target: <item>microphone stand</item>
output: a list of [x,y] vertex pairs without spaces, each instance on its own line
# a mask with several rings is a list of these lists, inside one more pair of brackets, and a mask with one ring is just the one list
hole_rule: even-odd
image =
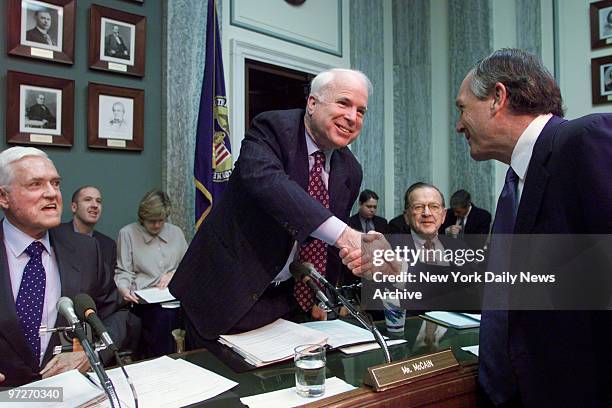
[[79,325],[75,325],[73,330],[82,346],[93,370],[96,374],[100,382],[100,383],[108,397],[112,408],[120,408],[121,406],[120,402],[113,384],[109,377],[107,375],[96,353],[87,338],[83,329]]
[[347,308],[351,316],[355,318],[360,324],[372,333],[376,341],[382,349],[387,363],[392,361],[388,347],[384,338],[371,320],[353,306],[349,300],[342,296],[335,286],[330,284],[326,279],[315,270],[309,268],[310,272],[310,277],[318,281],[332,291],[343,306]]

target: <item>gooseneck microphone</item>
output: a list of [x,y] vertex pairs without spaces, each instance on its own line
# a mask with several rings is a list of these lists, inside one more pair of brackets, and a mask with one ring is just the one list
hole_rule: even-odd
[[96,334],[112,352],[118,351],[117,347],[114,343],[105,326],[97,314],[97,309],[94,301],[88,294],[82,293],[75,296],[75,307],[77,315],[80,319],[90,324]]
[[320,287],[316,284],[314,280],[310,278],[310,272],[308,268],[304,264],[297,262],[292,262],[289,267],[290,272],[296,281],[300,281],[304,283],[312,290],[316,297],[319,301],[324,303],[327,308],[334,311],[334,307],[328,298],[322,291]]
[[294,261],[290,266],[290,271],[299,271],[300,275],[309,277],[320,285],[328,288],[348,311],[360,324],[371,332],[375,339],[382,349],[387,363],[392,361],[388,347],[384,338],[380,333],[374,324],[359,311],[339,292],[337,288],[328,281],[316,269],[312,263],[305,263],[301,264]]
[[109,399],[112,408],[121,406],[113,385],[111,381],[105,372],[96,352],[87,338],[80,321],[75,313],[73,301],[67,297],[61,297],[57,303],[57,308],[60,314],[66,318],[69,323],[73,326],[73,330],[83,349],[90,363],[91,367],[96,374]]

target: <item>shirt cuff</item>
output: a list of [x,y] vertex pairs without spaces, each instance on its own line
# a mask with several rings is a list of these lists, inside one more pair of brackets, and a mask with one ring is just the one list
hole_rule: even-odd
[[336,217],[332,216],[325,221],[316,229],[310,235],[315,238],[323,241],[330,245],[335,245],[335,244],[347,226],[346,224]]

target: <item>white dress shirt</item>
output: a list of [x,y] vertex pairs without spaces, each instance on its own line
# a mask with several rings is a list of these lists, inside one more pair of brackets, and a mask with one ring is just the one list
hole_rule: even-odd
[[[310,234],[313,238],[319,239],[325,242],[329,245],[334,245],[344,230],[348,225],[335,216],[331,216]],[[291,274],[289,270],[289,266],[298,256],[298,243],[296,241],[284,266],[280,273],[274,278],[272,282],[281,282],[290,278]],[[310,135],[305,130],[305,136],[307,147],[309,166],[309,173],[314,165],[315,160],[312,154],[320,150],[313,141]],[[323,152],[325,156],[325,164],[322,173],[322,180],[327,190],[329,183],[330,163],[333,150],[327,150]]]

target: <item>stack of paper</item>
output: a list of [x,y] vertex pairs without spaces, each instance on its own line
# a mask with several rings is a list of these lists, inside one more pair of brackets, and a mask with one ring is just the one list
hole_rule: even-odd
[[325,333],[308,327],[281,319],[279,319],[274,322],[255,330],[239,334],[231,335],[224,335],[220,336],[219,342],[231,348],[245,359],[250,364],[257,367],[273,363],[292,358],[294,354],[295,347],[304,344],[326,344],[328,337]]
[[438,311],[425,312],[425,317],[433,321],[442,325],[454,328],[463,329],[479,327],[480,323],[480,315],[462,313]]
[[[129,365],[125,367],[133,383],[136,390],[140,407],[162,407],[166,408],[181,407],[209,399],[238,385],[237,383],[210,371],[180,359],[175,360],[165,356],[160,358]],[[134,408],[134,402],[131,390],[121,370],[117,368],[106,371],[114,386],[120,399],[122,407]],[[89,374],[97,382],[95,375]]]
[[[29,404],[22,402],[23,406],[49,407],[79,407],[91,403],[105,399],[105,395],[103,391],[90,382],[86,377],[76,370],[65,372],[49,378],[27,384],[21,387],[15,388],[46,387],[60,387],[62,390],[62,402],[42,402],[38,401],[33,404]],[[0,406],[13,407],[17,407],[20,403],[9,397],[9,391],[0,392],[0,401],[6,402],[0,402]]]
[[167,302],[177,300],[170,292],[168,288],[161,289],[156,287],[152,287],[146,289],[136,290],[135,293],[138,298],[144,301],[144,303],[150,304]]

